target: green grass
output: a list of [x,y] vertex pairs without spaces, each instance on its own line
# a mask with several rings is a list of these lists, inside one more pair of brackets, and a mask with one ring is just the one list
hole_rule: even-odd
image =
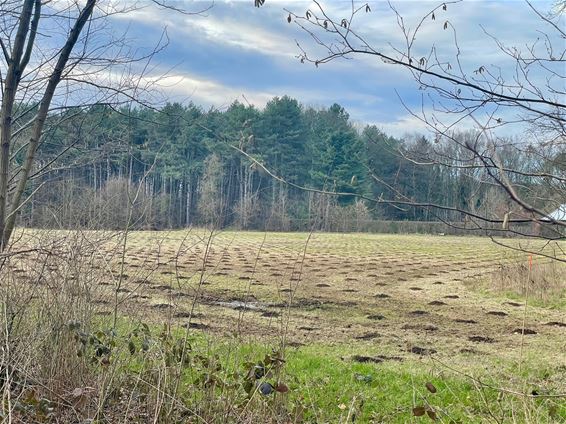
[[[280,415],[295,416],[300,413],[304,422],[317,423],[358,422],[365,423],[384,423],[431,422],[429,417],[414,417],[413,408],[421,406],[435,413],[439,422],[459,423],[502,422],[558,423],[566,421],[566,402],[545,395],[556,395],[564,385],[564,366],[543,362],[535,356],[526,357],[520,370],[514,361],[504,361],[490,356],[480,361],[475,357],[469,357],[470,362],[465,364],[465,375],[458,371],[464,367],[445,358],[440,362],[428,357],[417,357],[401,361],[389,360],[379,363],[359,363],[353,360],[353,355],[394,356],[396,352],[383,350],[379,345],[319,344],[285,349],[283,355],[285,360],[280,371],[265,379],[275,385],[279,380],[290,388],[288,393],[263,396],[255,391],[251,401],[244,387],[250,366],[261,363],[266,355],[278,349],[278,342],[267,343],[263,341],[246,342],[236,338],[213,336],[191,331],[188,337],[190,347],[189,360],[183,368],[183,382],[178,397],[191,408],[196,408],[208,397],[202,381],[211,375],[223,385],[213,390],[213,396],[228,399],[240,409],[245,407],[262,408]],[[128,317],[121,317],[117,331],[126,337],[118,337],[113,359],[121,364],[118,370],[119,374],[138,376],[148,372],[162,360],[148,361],[149,357],[157,358],[166,351],[159,335],[164,329],[156,326],[149,327],[152,335],[151,347],[147,354],[130,354],[124,345],[133,327]],[[185,337],[185,329],[171,328],[172,345]],[[539,393],[540,397],[521,397],[520,393]],[[433,383],[436,393],[427,390],[427,383]],[[104,327],[108,322],[99,322]]]
[[[501,395],[499,390],[478,387],[472,380],[428,361],[386,362],[379,364],[360,364],[340,359],[340,354],[348,348],[341,346],[331,349],[325,346],[303,348],[290,355],[287,372],[296,379],[296,391],[304,396],[307,405],[312,405],[310,414],[315,422],[334,422],[343,415],[340,405],[352,406],[360,422],[376,422],[403,423],[412,421],[412,407],[430,405],[444,421],[467,422],[481,422],[492,413],[510,421],[512,412],[520,414],[524,406],[516,395]],[[555,422],[559,419],[566,419],[566,405],[547,400],[530,400],[526,402],[531,412],[536,415],[536,422]],[[505,375],[515,375],[514,370],[504,368],[495,379],[492,373],[478,371],[476,377],[497,387],[506,381]],[[523,371],[526,379],[533,379],[538,372],[538,366],[533,363]],[[428,381],[438,389],[436,393],[430,393],[425,386]]]

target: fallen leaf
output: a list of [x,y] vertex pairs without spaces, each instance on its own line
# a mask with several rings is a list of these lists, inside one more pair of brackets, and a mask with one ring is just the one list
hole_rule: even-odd
[[437,391],[436,387],[431,383],[429,382],[427,382],[426,385],[427,390],[432,393],[436,393]]
[[276,386],[275,390],[278,392],[283,393],[285,393],[289,391],[289,387],[282,383],[280,383]]
[[426,412],[425,408],[422,406],[417,406],[419,407],[414,407],[412,410],[414,416],[423,416]]
[[426,412],[430,419],[436,421],[437,418],[436,413],[435,411],[431,409],[427,409]]

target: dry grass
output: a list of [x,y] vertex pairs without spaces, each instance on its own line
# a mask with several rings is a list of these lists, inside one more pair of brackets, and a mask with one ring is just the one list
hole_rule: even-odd
[[[55,405],[66,405],[65,411],[73,411],[73,399],[70,393],[73,389],[92,385],[95,378],[87,360],[76,355],[76,341],[68,329],[71,323],[79,323],[87,331],[93,321],[92,288],[102,275],[93,270],[93,245],[75,233],[70,233],[65,242],[51,237],[30,237],[27,241],[27,246],[34,245],[33,249],[19,253],[16,249],[3,259],[0,265],[2,312],[2,333],[0,337],[2,348],[1,369],[5,418],[9,417],[12,422],[40,422],[52,416]],[[72,418],[63,413],[61,417],[71,422]]]
[[496,271],[494,271],[489,282],[488,290],[501,294],[513,295],[522,298],[528,298],[537,304],[545,306],[555,306],[566,303],[566,264],[560,262],[536,259],[530,267],[528,261],[501,264]]

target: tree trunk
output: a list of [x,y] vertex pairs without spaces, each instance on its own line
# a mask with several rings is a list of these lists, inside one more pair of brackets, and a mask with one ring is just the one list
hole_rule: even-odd
[[10,149],[12,141],[12,118],[16,94],[21,76],[29,59],[37,28],[41,3],[36,1],[35,5],[36,10],[27,47],[24,52],[25,43],[30,27],[30,21],[34,5],[34,0],[26,0],[23,5],[18,27],[11,55],[8,61],[8,68],[4,82],[4,91],[2,97],[2,105],[0,111],[0,226],[0,251],[4,251],[12,231],[9,227],[9,216],[6,215],[8,210],[8,192]]
[[[87,0],[86,4],[82,10],[73,27],[62,49],[54,69],[50,76],[36,116],[29,141],[25,162],[22,168],[15,192],[12,198],[10,215],[6,219],[6,224],[3,230],[1,247],[4,248],[7,244],[14,228],[17,212],[22,204],[22,196],[28,181],[31,170],[34,162],[37,149],[42,133],[49,109],[56,88],[61,80],[62,74],[67,63],[71,52],[85,24],[91,15],[97,0]],[[36,4],[36,11],[38,7]]]

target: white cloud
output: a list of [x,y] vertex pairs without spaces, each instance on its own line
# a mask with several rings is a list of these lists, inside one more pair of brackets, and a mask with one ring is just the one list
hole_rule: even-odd
[[[259,108],[263,108],[268,101],[277,96],[281,97],[285,95],[299,99],[303,103],[309,105],[319,105],[327,107],[331,101],[327,90],[310,90],[301,88],[272,86],[264,90],[254,90],[247,87],[234,87],[225,85],[221,82],[184,72],[165,76],[149,76],[144,78],[147,83],[166,92],[174,101],[192,101],[197,104],[221,108],[230,104],[235,100],[245,103],[249,103]],[[343,94],[339,100],[375,107],[375,105],[383,100],[377,96],[368,94],[352,92]]]
[[194,34],[194,31],[200,31],[208,40],[225,45],[233,46],[244,49],[256,51],[262,54],[292,58],[296,56],[298,51],[293,39],[277,33],[277,32],[247,23],[226,18],[214,19],[197,19],[187,18],[186,22],[187,26],[181,30],[186,34]]
[[[281,30],[282,26],[268,24],[275,22],[281,24],[285,18],[282,8],[283,3],[279,3],[276,8],[266,9],[257,10],[253,8],[253,2],[249,0],[248,4],[249,8],[231,6],[232,2],[226,1],[215,4],[206,13],[187,16],[167,10],[149,6],[135,9],[128,13],[115,15],[115,19],[126,20],[134,24],[140,23],[161,28],[165,26],[172,37],[192,40],[200,38],[225,46],[230,46],[271,56],[294,58],[299,51],[292,36]],[[206,2],[195,2],[191,9],[197,11],[205,8]]]
[[275,95],[265,91],[255,91],[248,88],[229,87],[219,82],[193,75],[183,73],[183,74],[154,77],[145,77],[146,81],[167,92],[173,101],[192,101],[196,104],[221,108],[228,105],[236,99],[244,103],[248,102],[259,107],[263,106]]
[[385,122],[369,122],[368,125],[374,125],[389,135],[400,138],[409,133],[419,132],[420,133],[426,133],[431,131],[427,124],[423,122],[416,117],[407,114],[399,117],[393,121]]

